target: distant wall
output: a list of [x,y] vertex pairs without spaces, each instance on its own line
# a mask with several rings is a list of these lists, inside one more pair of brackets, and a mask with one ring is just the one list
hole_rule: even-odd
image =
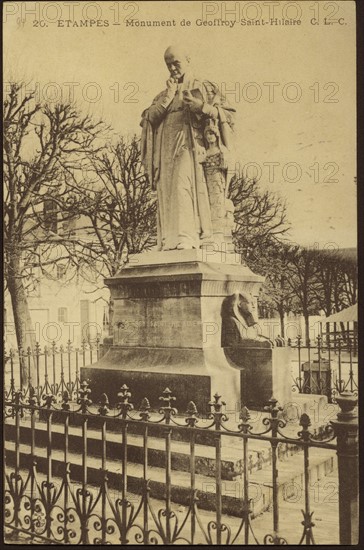
[[[55,281],[43,281],[41,289],[37,296],[29,296],[28,301],[35,339],[42,346],[49,345],[54,341],[59,345],[65,345],[69,339],[73,346],[79,347],[84,339],[95,340],[99,333],[101,339],[109,333],[104,330],[104,315],[108,313],[108,305],[109,293],[108,289],[97,290],[91,293],[81,285],[71,284],[62,287]],[[7,294],[5,301],[6,314],[4,336],[6,349],[17,346],[10,298]]]
[[[290,338],[294,340],[300,335],[303,340],[306,339],[304,317],[301,315],[286,315],[284,324],[285,328],[285,337],[286,339]],[[279,335],[281,335],[281,325],[279,317],[266,319],[259,319],[259,326],[261,334],[268,337],[273,340]],[[310,316],[309,320],[310,330],[310,339],[316,339],[320,334],[320,322],[325,318],[317,315],[315,316]]]

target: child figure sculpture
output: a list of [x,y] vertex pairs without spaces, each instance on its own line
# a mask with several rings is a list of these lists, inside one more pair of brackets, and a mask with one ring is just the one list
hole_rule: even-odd
[[226,147],[220,143],[220,136],[218,128],[211,118],[207,124],[204,131],[204,137],[206,152],[205,157],[202,163],[204,170],[208,191],[211,213],[211,217],[213,233],[213,242],[217,244],[220,248],[222,243],[231,243],[232,239],[232,231],[234,227],[234,206],[232,201],[228,199],[228,194],[229,188],[227,179],[228,173],[228,159],[229,153]]

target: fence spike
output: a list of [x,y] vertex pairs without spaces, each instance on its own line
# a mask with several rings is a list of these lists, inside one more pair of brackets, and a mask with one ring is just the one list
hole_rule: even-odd
[[140,410],[145,411],[146,411],[150,409],[150,403],[148,399],[149,398],[144,397],[141,402],[140,409]]
[[299,421],[300,427],[301,425],[303,429],[307,430],[310,425],[311,427],[311,421],[309,415],[308,415],[305,413],[303,413],[300,418],[300,423]]
[[169,421],[170,423],[171,416],[173,416],[177,414],[177,409],[173,407],[172,406],[172,402],[177,400],[176,399],[172,394],[172,392],[167,386],[159,398],[159,400],[166,404],[165,405],[160,407],[159,411],[164,415],[164,419],[168,425]]
[[172,394],[172,391],[167,387],[166,387],[162,394],[163,395],[159,397],[159,400],[164,402],[167,403],[167,406],[171,406],[171,402],[174,401],[176,401],[176,396],[175,398]]
[[[309,430],[310,425],[311,427],[311,421],[309,416],[305,413],[303,413],[300,418],[300,422],[299,423],[302,428],[302,430],[298,432],[298,437],[304,441],[309,441],[312,435],[312,434]],[[316,432],[316,430],[313,431]]]
[[34,387],[31,384],[29,387],[29,397],[28,399],[29,405],[34,406],[37,404],[36,396],[36,392]]
[[221,399],[221,395],[218,394],[218,392],[216,392],[213,397],[213,401],[212,399],[208,404],[213,411],[211,412],[220,412],[222,408],[222,406],[226,405],[226,402],[224,401],[220,401]]
[[80,396],[77,401],[77,402],[81,407],[81,412],[86,414],[88,406],[92,404],[92,402],[88,397],[91,392],[91,390],[88,385],[88,382],[84,379],[81,384],[79,392]]
[[198,414],[198,411],[195,403],[194,402],[194,401],[190,401],[188,404],[186,413],[190,415],[194,415]]
[[42,398],[45,403],[44,404],[45,407],[49,409],[51,408],[52,404],[56,402],[56,399],[54,395],[52,394],[45,394],[47,395],[43,395]]
[[141,401],[139,417],[144,421],[147,421],[150,417],[149,411],[151,407],[150,408],[150,403],[148,399],[145,396]]
[[21,390],[19,390],[14,393],[14,400],[16,405],[20,405],[22,403],[23,399],[23,391]]
[[194,427],[196,424],[198,420],[197,415],[198,415],[198,411],[196,405],[193,400],[188,403],[186,414],[188,415],[186,419],[185,418],[186,424],[190,427]]
[[70,410],[70,405],[69,403],[70,399],[70,395],[68,391],[69,390],[65,390],[62,395],[62,402],[61,406],[63,410],[67,411]]
[[221,429],[222,422],[228,420],[228,418],[221,408],[226,405],[225,401],[221,401],[221,396],[216,392],[213,397],[214,399],[209,402],[208,404],[210,408],[210,412],[209,417],[214,420],[215,427],[217,430]]
[[103,393],[100,398],[99,404],[100,406],[98,410],[98,411],[100,414],[101,415],[107,415],[110,409],[110,405],[108,397],[106,393]]
[[246,424],[249,420],[251,415],[249,410],[246,406],[242,406],[239,416],[239,419],[242,420],[242,423]]
[[134,409],[134,408],[133,404],[129,402],[129,398],[131,397],[131,392],[129,391],[129,387],[125,384],[122,385],[124,386],[121,386],[120,390],[117,395],[119,399],[116,406],[122,413],[122,417],[123,415],[124,419],[129,411]]
[[239,419],[241,420],[238,425],[238,429],[240,430],[244,433],[248,433],[252,426],[249,424],[250,416],[250,412],[248,408],[244,405],[241,408],[239,415]]

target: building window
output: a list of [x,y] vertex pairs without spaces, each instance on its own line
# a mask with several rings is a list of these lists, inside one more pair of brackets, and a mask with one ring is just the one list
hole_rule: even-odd
[[73,236],[75,235],[76,225],[76,218],[74,217],[75,218],[64,219],[62,222],[62,231],[63,233],[68,235]]
[[27,296],[32,297],[41,297],[41,284],[39,279],[35,277],[34,273],[30,271],[29,278],[29,283],[26,287],[26,292]]
[[67,308],[63,307],[59,308],[58,309],[58,321],[59,323],[63,323],[67,322]]
[[103,331],[108,334],[110,325],[109,320],[109,306],[105,306],[104,308],[103,317]]
[[33,287],[33,291],[32,295],[35,297],[41,297],[41,285],[39,279],[38,279],[34,281]]
[[57,233],[58,229],[58,207],[56,203],[52,200],[47,199],[49,200],[45,200],[43,205],[44,223],[45,229],[54,233]]
[[57,278],[58,280],[62,279],[65,275],[66,271],[66,266],[64,265],[59,264],[55,267],[57,267]]

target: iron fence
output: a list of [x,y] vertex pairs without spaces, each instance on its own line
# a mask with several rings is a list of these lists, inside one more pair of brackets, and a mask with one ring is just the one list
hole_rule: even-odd
[[[68,390],[72,400],[77,399],[81,381],[80,376],[80,367],[92,364],[100,358],[100,341],[98,337],[94,342],[84,340],[79,348],[73,346],[71,341],[59,346],[54,342],[49,346],[42,347],[37,343],[33,351],[29,346],[27,350],[13,349],[4,354],[5,371],[4,376],[6,397],[13,396],[18,389],[22,390],[24,395],[28,395],[30,387],[34,388],[38,405],[45,393],[52,393],[60,399],[63,391]],[[295,352],[292,362],[293,382],[292,388],[294,392],[326,395],[330,402],[335,403],[336,396],[346,390],[358,395],[358,368],[357,343],[355,338],[344,338],[337,337],[334,344],[329,337],[325,338],[318,336],[315,341],[309,340],[303,345],[301,336],[294,340],[288,338],[288,344]],[[26,383],[22,377],[21,361],[25,364],[28,375]]]
[[309,340],[303,345],[301,336],[294,340],[288,339],[288,345],[297,352],[293,360],[293,368],[298,375],[293,374],[293,391],[310,394],[322,394],[327,396],[330,402],[336,402],[336,396],[348,389],[356,395],[358,394],[358,370],[357,341],[353,338],[344,339],[338,336],[333,343],[329,336],[325,338],[318,336],[314,341]]
[[[33,543],[80,544],[189,544],[200,543],[210,545],[255,544],[286,544],[280,514],[278,472],[278,446],[292,445],[301,448],[304,501],[300,534],[295,542],[299,544],[314,544],[314,514],[309,491],[311,454],[314,448],[324,451],[338,451],[340,544],[356,544],[358,524],[357,504],[358,496],[358,466],[356,397],[348,391],[337,397],[340,410],[336,420],[327,425],[318,439],[311,431],[309,415],[302,414],[296,436],[286,433],[287,426],[281,415],[282,410],[275,399],[271,399],[259,429],[254,429],[248,409],[242,406],[238,424],[233,427],[224,411],[224,404],[217,393],[211,401],[209,418],[201,419],[194,403],[190,401],[186,415],[178,415],[173,394],[167,387],[160,398],[160,412],[151,414],[149,399],[144,398],[138,410],[134,410],[128,386],[123,385],[118,395],[118,401],[113,409],[104,393],[97,409],[92,405],[88,383],[83,381],[80,388],[77,405],[71,406],[68,389],[63,392],[61,404],[52,393],[45,395],[42,404],[38,404],[37,397],[31,387],[27,397],[19,390],[5,400],[5,422],[14,424],[15,436],[13,449],[6,449],[7,470],[5,484],[5,526],[8,531],[25,536]],[[252,519],[249,448],[259,440],[269,445],[271,458],[272,518],[271,530],[258,540]],[[233,439],[241,443],[241,478],[242,492],[239,502],[239,521],[235,531],[223,514],[222,447]],[[214,519],[207,522],[201,516],[201,492],[197,484],[196,455],[197,442],[204,437],[209,439],[213,448],[214,502]],[[189,483],[186,509],[181,516],[172,509],[174,489],[172,482],[172,442],[177,435],[185,440],[189,450]],[[164,475],[161,508],[151,498],[151,433],[158,428],[163,447],[163,461]],[[119,487],[121,496],[114,498],[110,486],[112,474],[108,467],[107,445],[110,423],[121,442]],[[97,482],[93,479],[94,489],[90,486],[89,477],[91,465],[88,451],[90,426],[98,431],[101,461]],[[70,462],[70,427],[76,423],[80,430],[80,486],[76,489],[71,478],[73,469],[78,469]],[[129,471],[133,466],[129,458],[132,434],[138,432],[142,440],[141,473],[138,482],[131,487]],[[36,441],[37,420],[41,418],[45,423],[45,479],[40,482]],[[62,429],[61,469],[56,472],[62,480],[59,486],[54,481],[54,454],[55,422]],[[30,420],[30,437],[28,450],[22,449],[21,422],[25,414]]]
[[[73,346],[70,340],[64,345],[57,346],[55,341],[49,346],[42,348],[37,342],[33,351],[29,346],[27,350],[19,349],[10,349],[8,353],[4,353],[4,377],[5,397],[14,396],[17,390],[21,390],[24,396],[29,395],[30,388],[33,388],[38,404],[42,402],[42,395],[50,393],[60,398],[63,392],[67,390],[72,400],[77,399],[80,386],[80,367],[91,364],[99,359],[100,341],[97,337],[94,342],[84,340],[79,348]],[[27,380],[23,380],[24,367],[27,374]]]

